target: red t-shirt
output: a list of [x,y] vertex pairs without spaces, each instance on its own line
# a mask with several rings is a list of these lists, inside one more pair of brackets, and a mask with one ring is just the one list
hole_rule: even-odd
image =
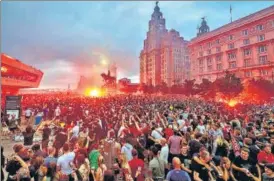
[[263,151],[260,151],[257,157],[259,163],[263,163],[261,162],[266,163],[274,163],[274,154],[270,153],[271,154],[267,154],[265,151],[261,150]]
[[141,167],[142,173],[138,176],[137,181],[144,181],[144,161],[140,159],[136,158],[133,158],[130,162],[129,160],[129,165],[131,169],[133,179],[134,178],[135,178],[136,173],[139,167]]
[[166,128],[164,132],[167,140],[170,139],[168,138],[174,134],[174,133],[172,129],[170,128]]
[[131,134],[133,134],[134,137],[136,137],[142,134],[141,133],[136,127],[129,127],[129,130]]

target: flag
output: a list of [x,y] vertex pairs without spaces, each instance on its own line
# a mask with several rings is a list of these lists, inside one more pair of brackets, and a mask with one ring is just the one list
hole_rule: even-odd
[[232,13],[232,8],[230,4],[230,13]]
[[240,155],[240,149],[241,149],[239,144],[235,138],[232,132],[233,131],[230,132],[231,138],[232,147],[235,157],[236,155],[236,157]]

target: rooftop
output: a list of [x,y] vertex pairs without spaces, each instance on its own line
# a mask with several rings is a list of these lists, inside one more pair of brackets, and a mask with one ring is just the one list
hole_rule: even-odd
[[274,5],[256,12],[244,17],[227,24],[209,32],[202,35],[198,37],[193,38],[190,43],[191,44],[196,42],[205,40],[212,37],[216,36],[222,33],[226,32],[244,25],[249,23],[260,19],[267,16],[274,14]]

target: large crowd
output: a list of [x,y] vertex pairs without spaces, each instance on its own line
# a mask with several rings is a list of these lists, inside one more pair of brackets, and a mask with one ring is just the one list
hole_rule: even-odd
[[[11,119],[3,116],[2,123],[7,125],[14,134],[22,134],[24,143],[16,143],[13,147],[13,153],[3,154],[5,147],[1,147],[2,180],[15,181],[28,181],[32,179],[36,181],[114,181],[118,180],[125,181],[161,181],[165,180],[174,181],[274,181],[274,106],[270,103],[262,105],[242,104],[231,107],[224,103],[178,96],[162,95],[120,95],[109,97],[95,98],[70,95],[24,95],[22,102],[24,118],[28,125],[23,129],[20,122]],[[42,122],[35,127],[31,122],[31,118],[38,115],[42,117]],[[41,141],[35,141],[34,136],[41,134]]]

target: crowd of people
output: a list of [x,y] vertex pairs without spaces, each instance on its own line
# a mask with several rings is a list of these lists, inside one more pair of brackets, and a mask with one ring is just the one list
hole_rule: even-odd
[[[273,104],[256,105],[246,104],[241,104],[231,107],[224,103],[184,97],[173,95],[121,95],[97,98],[69,95],[23,95],[22,105],[27,123],[27,127],[23,129],[20,122],[12,126],[12,131],[19,131],[24,138],[23,143],[16,143],[13,147],[13,154],[3,155],[4,148],[1,149],[2,172],[2,180],[14,181],[23,180],[48,181],[46,180],[61,181],[157,181],[269,181],[274,181],[274,109]],[[43,117],[42,121],[35,129],[29,119],[38,114]],[[42,141],[36,143],[33,139],[35,134],[41,134]],[[4,117],[2,121],[9,125],[12,121]],[[4,179],[3,171],[7,172]]]

